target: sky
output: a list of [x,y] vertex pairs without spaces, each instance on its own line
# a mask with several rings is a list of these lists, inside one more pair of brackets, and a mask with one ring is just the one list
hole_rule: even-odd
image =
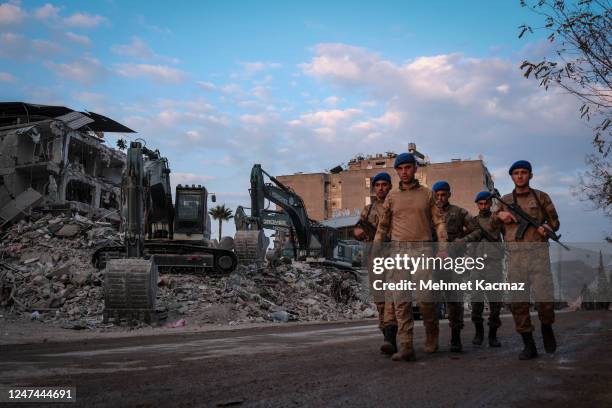
[[[117,138],[145,138],[148,147],[160,150],[169,159],[173,183],[203,184],[230,208],[248,204],[249,171],[255,162],[274,175],[324,171],[348,162],[354,155],[405,151],[410,141],[433,162],[483,157],[501,193],[512,190],[507,169],[514,160],[527,159],[534,165],[533,187],[549,192],[560,213],[562,238],[568,242],[597,242],[610,235],[610,221],[573,193],[585,168],[585,156],[593,151],[590,125],[579,118],[579,101],[553,88],[547,92],[523,77],[519,67],[524,59],[536,59],[553,51],[542,32],[518,39],[520,24],[542,25],[539,17],[520,7],[519,1],[319,1],[297,2],[275,1],[124,1],[102,0],[94,2],[62,1],[12,1],[0,3],[0,99],[58,105],[105,114],[135,130],[137,134],[106,134],[107,142],[113,146]],[[233,235],[233,224],[225,225],[223,231]]]

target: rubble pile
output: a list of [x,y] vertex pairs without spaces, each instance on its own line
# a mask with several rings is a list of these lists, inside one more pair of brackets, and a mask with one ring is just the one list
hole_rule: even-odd
[[120,245],[120,237],[116,230],[108,223],[95,222],[79,215],[71,216],[43,215],[38,218],[32,217],[29,222],[22,220],[3,233],[0,240],[0,306],[14,315],[35,319],[42,319],[68,326],[75,326],[93,325],[98,321],[103,309],[102,272],[91,266],[91,256],[96,249],[105,245]]
[[[240,266],[228,276],[161,275],[158,281],[157,314],[161,323],[181,321],[181,325],[214,324],[235,324],[255,322],[326,321],[372,317],[376,315],[375,307],[369,302],[367,288],[355,273],[317,264],[295,262],[274,267]],[[103,272],[96,269],[91,263],[91,257],[96,249],[108,245],[121,245],[121,235],[108,223],[95,222],[79,215],[71,216],[40,215],[18,223],[0,234],[0,312],[17,319],[33,319],[71,329],[102,327],[103,297]]]
[[203,323],[217,323],[225,319],[231,324],[272,321],[280,322],[293,321],[330,321],[344,319],[370,318],[376,315],[375,307],[369,302],[367,287],[360,284],[358,276],[351,272],[343,271],[331,267],[311,266],[303,261],[274,268],[259,268],[254,265],[240,266],[229,276],[220,278],[216,277],[179,275],[165,275],[160,278],[158,301],[163,311],[167,311],[171,319],[178,318],[182,315],[190,315],[191,319]]

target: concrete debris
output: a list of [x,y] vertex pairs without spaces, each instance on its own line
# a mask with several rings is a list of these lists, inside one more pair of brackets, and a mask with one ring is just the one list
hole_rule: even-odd
[[[169,327],[182,327],[189,320],[190,326],[205,324],[232,324],[302,321],[329,321],[375,317],[375,309],[370,302],[367,287],[361,284],[354,273],[323,265],[313,265],[303,262],[294,262],[275,267],[239,266],[230,276],[160,275],[158,282],[158,295],[156,313],[161,324],[171,322]],[[34,213],[28,220],[19,221],[4,232],[0,242],[0,312],[15,319],[33,319],[43,323],[74,330],[99,328],[104,330],[108,325],[102,325],[103,299],[103,273],[92,266],[91,257],[95,250],[105,245],[121,245],[122,235],[107,223],[95,222],[85,217]]]
[[[55,324],[61,327],[77,328],[96,327],[103,310],[102,273],[91,265],[91,255],[98,248],[109,243],[120,244],[120,236],[116,230],[111,236],[106,224],[100,225],[84,217],[44,215],[34,212],[29,220],[21,220],[4,232],[0,244],[0,306],[8,310],[10,316]],[[57,233],[63,230],[71,233]]]
[[353,274],[330,267],[317,268],[301,262],[295,262],[289,265],[282,265],[273,269],[267,268],[259,268],[254,265],[240,266],[228,277],[219,277],[180,275],[164,276],[159,280],[158,303],[166,307],[170,317],[176,318],[182,315],[190,315],[190,320],[199,324],[210,323],[225,324],[230,321],[234,324],[249,323],[302,321],[331,321],[349,319],[357,319],[375,316],[375,309],[370,302],[367,287],[363,286]]

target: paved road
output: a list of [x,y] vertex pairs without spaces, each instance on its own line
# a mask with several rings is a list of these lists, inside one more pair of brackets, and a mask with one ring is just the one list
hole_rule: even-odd
[[538,360],[523,362],[516,359],[521,348],[520,339],[513,331],[511,317],[505,316],[501,333],[502,349],[475,348],[470,342],[473,331],[469,323],[464,331],[465,352],[459,355],[447,352],[448,333],[447,322],[442,322],[441,352],[428,356],[421,352],[424,334],[422,324],[416,326],[417,363],[397,363],[379,354],[377,347],[381,338],[373,320],[340,324],[293,325],[229,331],[30,345],[13,345],[0,347],[0,384],[19,386],[42,386],[61,385],[77,387],[77,403],[68,406],[156,407],[161,406],[386,406],[452,406],[463,407],[486,406],[612,406],[612,312],[576,312],[558,314],[556,328],[560,345],[556,355],[542,355]]

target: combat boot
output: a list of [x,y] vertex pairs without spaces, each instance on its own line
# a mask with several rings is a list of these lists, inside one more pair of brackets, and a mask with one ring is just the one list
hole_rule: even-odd
[[557,344],[556,346],[556,341],[553,330],[551,324],[542,324],[541,327],[543,339],[544,346],[546,353],[554,353],[556,350]]
[[400,343],[398,352],[397,352],[390,357],[394,361],[415,361],[416,359],[415,353],[412,344],[406,344]]
[[478,345],[478,346],[482,345],[484,336],[484,327],[482,322],[476,322],[478,323],[474,323],[475,327],[475,334],[472,343],[474,345]]
[[451,338],[450,351],[453,352],[462,352],[461,333],[461,329],[457,328],[453,328],[451,332]]
[[396,341],[398,326],[392,325],[394,326],[388,326],[383,328],[384,342],[380,348],[381,353],[388,355],[392,355],[397,352],[397,346]]
[[501,347],[501,344],[497,338],[497,328],[495,327],[489,327],[488,339],[490,348],[491,347]]
[[425,326],[426,332],[426,338],[424,348],[425,353],[435,353],[438,349],[439,328],[437,324],[433,323],[430,323]]
[[519,360],[527,360],[537,358],[538,354],[532,332],[527,333],[521,333],[524,345],[524,348],[519,355]]

